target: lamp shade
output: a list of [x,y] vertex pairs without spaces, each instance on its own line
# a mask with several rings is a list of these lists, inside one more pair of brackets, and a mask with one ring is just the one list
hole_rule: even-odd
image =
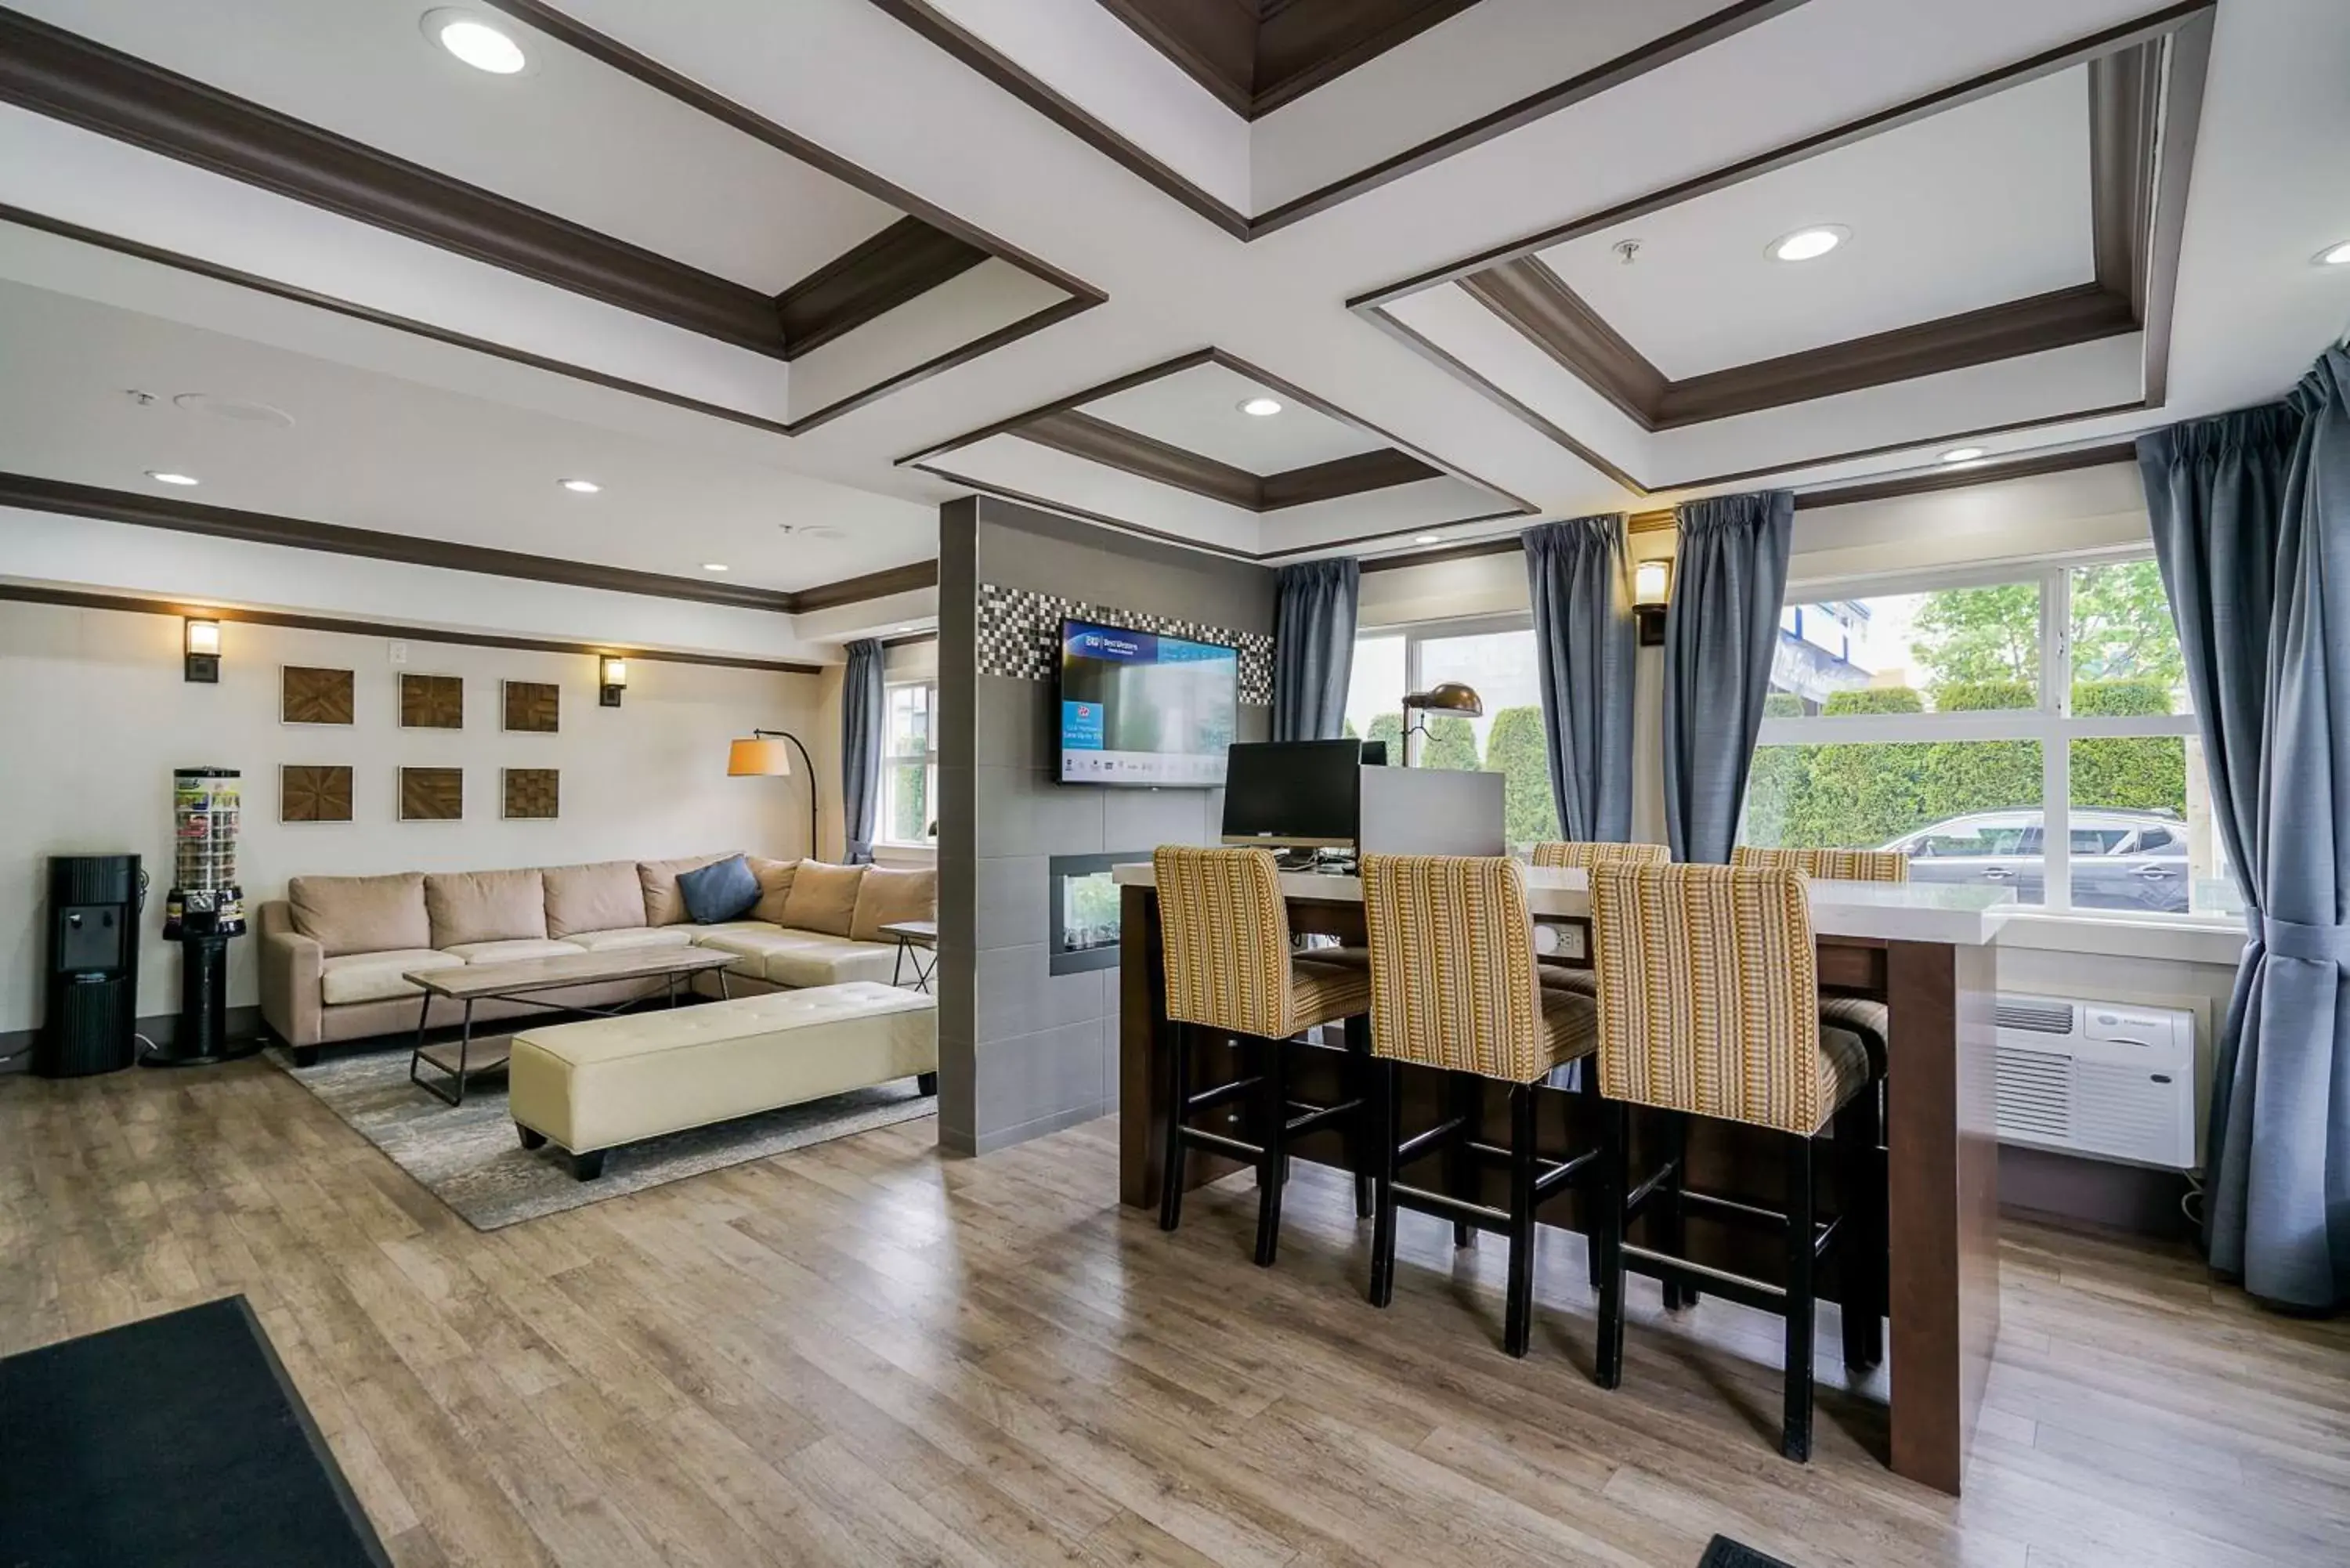
[[1667,604],[1669,598],[1671,566],[1669,558],[1644,559],[1635,564],[1633,600],[1636,606],[1644,608],[1659,607]]
[[727,772],[730,776],[787,776],[793,772],[785,742],[781,740],[758,737],[734,739],[731,744]]
[[1462,682],[1442,681],[1424,691],[1410,694],[1402,699],[1405,709],[1476,717],[1482,715],[1482,699],[1473,689]]

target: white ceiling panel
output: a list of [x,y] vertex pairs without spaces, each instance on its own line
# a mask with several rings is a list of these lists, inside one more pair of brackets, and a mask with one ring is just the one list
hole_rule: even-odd
[[901,216],[896,209],[494,11],[478,15],[520,42],[531,65],[523,74],[498,77],[464,66],[423,35],[427,0],[206,0],[205,4],[157,4],[152,0],[22,0],[17,8],[54,25],[376,148],[764,292],[776,293]]
[[[1679,379],[2088,282],[2093,277],[2086,68],[2077,67],[1542,252],[1560,277],[1670,379]],[[1795,230],[1834,224],[1849,228],[1852,237],[1825,256],[1804,263],[1782,263],[1768,254],[1771,244]],[[1639,243],[1633,262],[1623,263],[1615,247],[1628,239]]]
[[[1153,439],[1263,476],[1388,446],[1381,438],[1304,405],[1288,394],[1261,386],[1222,364],[1208,362],[1082,405],[1082,411]],[[1272,397],[1284,406],[1278,414],[1260,417],[1241,412],[1239,404],[1256,397]]]
[[1183,538],[1252,554],[1259,548],[1259,515],[1253,512],[1005,434],[999,435],[924,460],[931,467],[1011,495]]

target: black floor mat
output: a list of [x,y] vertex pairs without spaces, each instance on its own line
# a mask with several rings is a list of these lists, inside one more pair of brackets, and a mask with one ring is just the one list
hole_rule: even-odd
[[389,1559],[244,1297],[236,1296],[0,1359],[0,1563],[11,1568],[389,1568]]
[[1697,1568],[1793,1568],[1792,1564],[1717,1534],[1712,1538]]

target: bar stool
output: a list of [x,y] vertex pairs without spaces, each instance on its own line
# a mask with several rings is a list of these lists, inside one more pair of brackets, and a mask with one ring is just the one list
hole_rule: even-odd
[[[1675,1286],[1698,1287],[1785,1316],[1785,1378],[1781,1451],[1807,1461],[1811,1446],[1815,1265],[1842,1249],[1846,1362],[1856,1370],[1875,1364],[1882,1308],[1887,1197],[1876,1158],[1877,1103],[1866,1053],[1851,1033],[1821,1027],[1806,880],[1799,872],[1709,866],[1605,867],[1594,873],[1592,897],[1598,989],[1600,1091],[1607,1101],[1603,1141],[1609,1199],[1597,1224],[1602,1278],[1599,1382],[1617,1387],[1622,1374],[1623,1272],[1628,1257]],[[1629,1105],[1747,1124],[1783,1134],[1787,1196],[1783,1215],[1684,1189],[1675,1158],[1633,1187],[1624,1176]],[[1687,1210],[1733,1221],[1758,1221],[1784,1231],[1787,1278],[1779,1287],[1680,1258],[1680,1216]],[[1832,1126],[1842,1212],[1823,1227],[1815,1210],[1816,1137]],[[1627,1244],[1625,1231],[1656,1194],[1674,1191],[1664,1251]]]
[[[1326,964],[1293,955],[1286,906],[1279,890],[1275,857],[1266,849],[1160,846],[1153,855],[1161,926],[1166,1009],[1173,1038],[1173,1085],[1165,1118],[1160,1223],[1166,1231],[1179,1227],[1189,1149],[1204,1148],[1250,1162],[1256,1169],[1260,1207],[1253,1260],[1262,1267],[1275,1262],[1290,1143],[1332,1123],[1348,1122],[1358,1217],[1369,1213],[1371,1195],[1359,1125],[1368,1101],[1359,1093],[1327,1106],[1300,1105],[1290,1098],[1289,1055],[1293,1036],[1326,1023],[1344,1021],[1351,1052],[1367,1054],[1370,978],[1366,965]],[[1203,1031],[1233,1037],[1256,1061],[1254,1074],[1200,1090],[1193,1084],[1198,1033]],[[1257,1142],[1191,1125],[1191,1117],[1253,1096]]]
[[[1603,841],[1544,841],[1534,845],[1531,862],[1538,868],[1568,868],[1590,871],[1602,865],[1621,864],[1662,866],[1670,863],[1670,851],[1668,846],[1648,843],[1620,843]],[[1551,961],[1544,963],[1539,971],[1543,984],[1565,988],[1586,996],[1596,996],[1595,971]]]
[[[1535,1088],[1555,1069],[1592,1053],[1596,1012],[1589,1000],[1538,983],[1534,959],[1532,921],[1522,869],[1511,858],[1370,856],[1362,859],[1362,886],[1370,940],[1375,1211],[1370,1301],[1381,1308],[1392,1302],[1398,1209],[1408,1208],[1454,1221],[1456,1246],[1468,1244],[1474,1231],[1492,1231],[1510,1239],[1504,1349],[1521,1358],[1529,1349],[1537,1210],[1577,1176],[1600,1168],[1596,1148],[1557,1162],[1537,1155]],[[1401,1127],[1400,1068],[1407,1062],[1450,1073],[1446,1113],[1435,1127],[1405,1138]],[[1508,1085],[1511,1132],[1506,1147],[1482,1141],[1482,1079]],[[1406,1186],[1398,1179],[1400,1168],[1440,1150],[1448,1155],[1447,1192]],[[1507,1162],[1509,1206],[1503,1210],[1477,1200],[1480,1167],[1485,1161]]]
[[[1738,867],[1794,870],[1811,878],[1902,884],[1908,882],[1908,857],[1898,852],[1835,847],[1766,847],[1741,845],[1733,848],[1731,865]],[[1882,1078],[1888,1070],[1889,1012],[1884,1002],[1866,998],[1824,994],[1820,1002],[1823,1024],[1843,1029],[1858,1035],[1868,1051],[1876,1075]]]

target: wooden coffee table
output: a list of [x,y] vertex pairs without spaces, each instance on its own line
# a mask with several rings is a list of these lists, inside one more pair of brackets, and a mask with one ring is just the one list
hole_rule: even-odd
[[[472,1039],[473,1004],[484,1000],[516,1000],[548,992],[639,979],[666,979],[670,1005],[677,1004],[680,980],[716,971],[723,998],[727,995],[725,971],[736,956],[690,946],[598,952],[413,971],[402,977],[424,990],[416,1043],[411,1054],[411,1080],[452,1106],[462,1104],[470,1078],[504,1069],[511,1051],[504,1038],[474,1048]],[[425,1043],[432,1002],[440,997],[463,1004],[463,1021],[459,1041],[429,1045]],[[610,1016],[622,1009],[556,1002],[547,1005],[594,1016]],[[427,1064],[453,1081],[453,1091],[420,1075],[420,1067]]]

